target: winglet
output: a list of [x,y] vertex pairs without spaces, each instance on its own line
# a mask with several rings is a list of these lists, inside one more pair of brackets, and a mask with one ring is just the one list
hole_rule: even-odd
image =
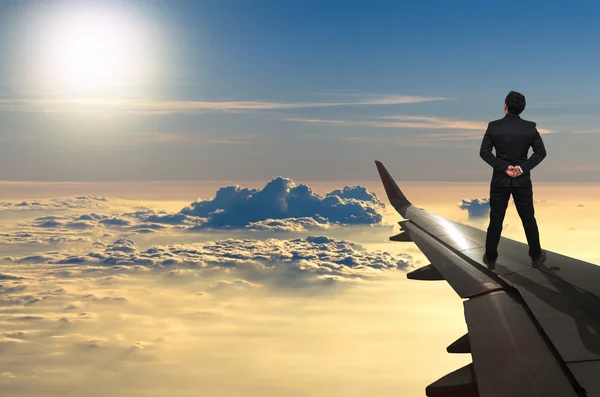
[[391,204],[405,219],[406,217],[406,211],[408,207],[412,205],[407,199],[402,192],[381,162],[376,160],[375,162],[381,179],[383,183],[386,193]]

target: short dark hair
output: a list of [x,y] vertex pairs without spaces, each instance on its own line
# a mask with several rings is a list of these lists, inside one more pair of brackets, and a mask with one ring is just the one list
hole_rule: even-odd
[[510,91],[505,99],[505,103],[507,106],[509,113],[514,114],[518,114],[522,113],[526,106],[525,96],[518,92],[514,91]]

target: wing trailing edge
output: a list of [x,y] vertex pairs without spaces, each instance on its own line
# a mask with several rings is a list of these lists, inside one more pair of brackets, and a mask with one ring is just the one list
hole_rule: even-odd
[[474,371],[473,364],[469,364],[454,371],[439,379],[435,382],[426,387],[426,395],[429,397],[480,397]]

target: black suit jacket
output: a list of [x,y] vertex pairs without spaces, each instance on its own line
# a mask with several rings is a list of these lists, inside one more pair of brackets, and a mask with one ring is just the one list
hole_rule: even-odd
[[[507,186],[528,187],[532,186],[530,171],[546,157],[546,151],[541,137],[536,127],[536,123],[522,119],[519,115],[508,113],[504,118],[490,122],[481,144],[480,157],[493,167],[493,172],[491,184],[495,186]],[[521,166],[523,174],[515,178],[506,175],[506,171],[509,165]],[[531,157],[527,158],[529,147],[534,148]],[[492,148],[496,149],[496,155],[492,154]]]

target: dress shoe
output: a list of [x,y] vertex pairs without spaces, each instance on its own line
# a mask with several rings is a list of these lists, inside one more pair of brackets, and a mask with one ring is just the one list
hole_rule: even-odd
[[546,260],[546,252],[544,251],[542,251],[540,255],[536,258],[532,258],[532,266],[535,268],[537,268],[541,266]]
[[492,259],[489,258],[487,254],[484,254],[483,259],[484,264],[489,265],[494,265],[496,261],[497,257]]

